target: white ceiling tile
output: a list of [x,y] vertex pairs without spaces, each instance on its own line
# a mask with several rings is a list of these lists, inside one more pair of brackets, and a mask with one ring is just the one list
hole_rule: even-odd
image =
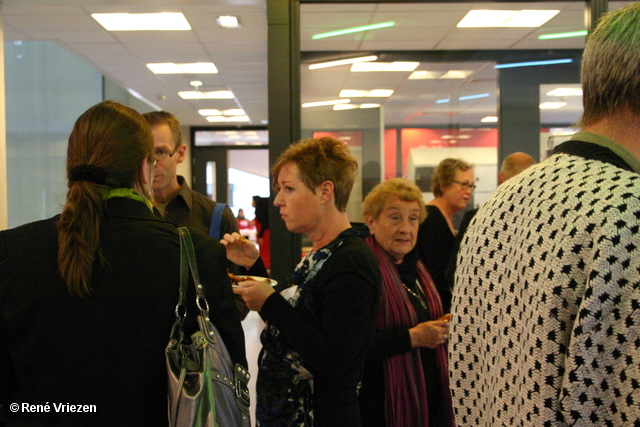
[[118,41],[109,33],[104,31],[96,30],[95,31],[91,30],[87,31],[79,30],[77,31],[30,31],[29,33],[34,40],[59,40],[67,44],[84,43],[117,43]]
[[66,14],[54,15],[14,15],[3,18],[10,21],[11,25],[25,32],[32,31],[55,30],[59,31],[80,30],[101,30],[102,28],[94,19],[87,15],[83,14],[65,15]]
[[149,44],[151,49],[162,50],[163,46],[170,43],[181,43],[190,44],[199,43],[198,39],[193,31],[115,31],[110,33],[119,41],[126,44]]

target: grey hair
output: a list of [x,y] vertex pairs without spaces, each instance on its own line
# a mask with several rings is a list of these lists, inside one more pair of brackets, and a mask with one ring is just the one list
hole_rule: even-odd
[[640,114],[640,45],[640,1],[626,6],[616,11],[603,15],[595,30],[588,37],[583,54],[581,68],[581,79],[583,90],[583,101],[584,111],[582,119],[582,125],[590,125],[622,109],[628,108],[632,113]]

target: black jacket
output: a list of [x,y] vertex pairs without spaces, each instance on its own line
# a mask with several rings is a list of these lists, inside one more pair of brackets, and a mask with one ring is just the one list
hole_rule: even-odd
[[[167,382],[164,353],[175,316],[174,309],[178,298],[179,276],[179,238],[174,226],[156,218],[143,203],[125,198],[113,198],[106,202],[106,214],[101,230],[101,246],[105,251],[107,264],[96,267],[90,295],[84,299],[70,295],[58,272],[56,217],[0,232],[0,402],[4,403],[4,413],[9,416],[7,425],[107,425],[112,426],[167,425]],[[225,267],[225,249],[218,242],[198,231],[192,230],[201,277],[210,307],[210,317],[219,330],[233,360],[246,366],[244,336]],[[85,414],[60,412],[60,405],[95,405],[95,413]],[[188,314],[196,314],[194,289],[189,285]],[[45,406],[33,407],[37,412],[28,412],[24,404]],[[11,411],[11,402],[20,405],[17,412]],[[187,324],[189,329],[195,329],[195,321]]]

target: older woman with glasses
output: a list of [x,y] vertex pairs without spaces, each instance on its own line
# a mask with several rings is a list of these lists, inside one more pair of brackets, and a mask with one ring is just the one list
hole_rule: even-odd
[[455,241],[456,234],[452,220],[454,214],[467,206],[475,187],[473,170],[470,164],[460,159],[447,158],[440,162],[431,176],[431,189],[435,197],[426,206],[429,217],[421,224],[416,248],[420,257],[431,274],[442,299],[445,312],[449,312],[451,304],[451,291],[448,287],[445,273],[451,250]]
[[428,271],[418,257],[414,248],[417,240],[419,225],[425,219],[426,211],[420,189],[414,184],[404,179],[396,178],[377,185],[366,197],[363,207],[363,213],[371,235],[365,240],[376,256],[383,276],[380,307],[377,318],[374,342],[368,356],[359,397],[363,425],[370,427],[400,427],[425,426],[448,427],[454,425],[447,376],[446,344],[448,336],[448,317],[444,314],[440,298]]

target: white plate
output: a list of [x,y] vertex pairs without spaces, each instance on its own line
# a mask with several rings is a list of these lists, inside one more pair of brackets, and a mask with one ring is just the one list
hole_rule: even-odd
[[[264,277],[259,276],[235,275],[235,277],[241,281],[250,280],[258,281],[261,282],[265,282],[271,286],[274,287],[276,286],[278,282],[272,279]],[[238,287],[240,286],[235,283],[235,282],[231,284],[234,287]]]

